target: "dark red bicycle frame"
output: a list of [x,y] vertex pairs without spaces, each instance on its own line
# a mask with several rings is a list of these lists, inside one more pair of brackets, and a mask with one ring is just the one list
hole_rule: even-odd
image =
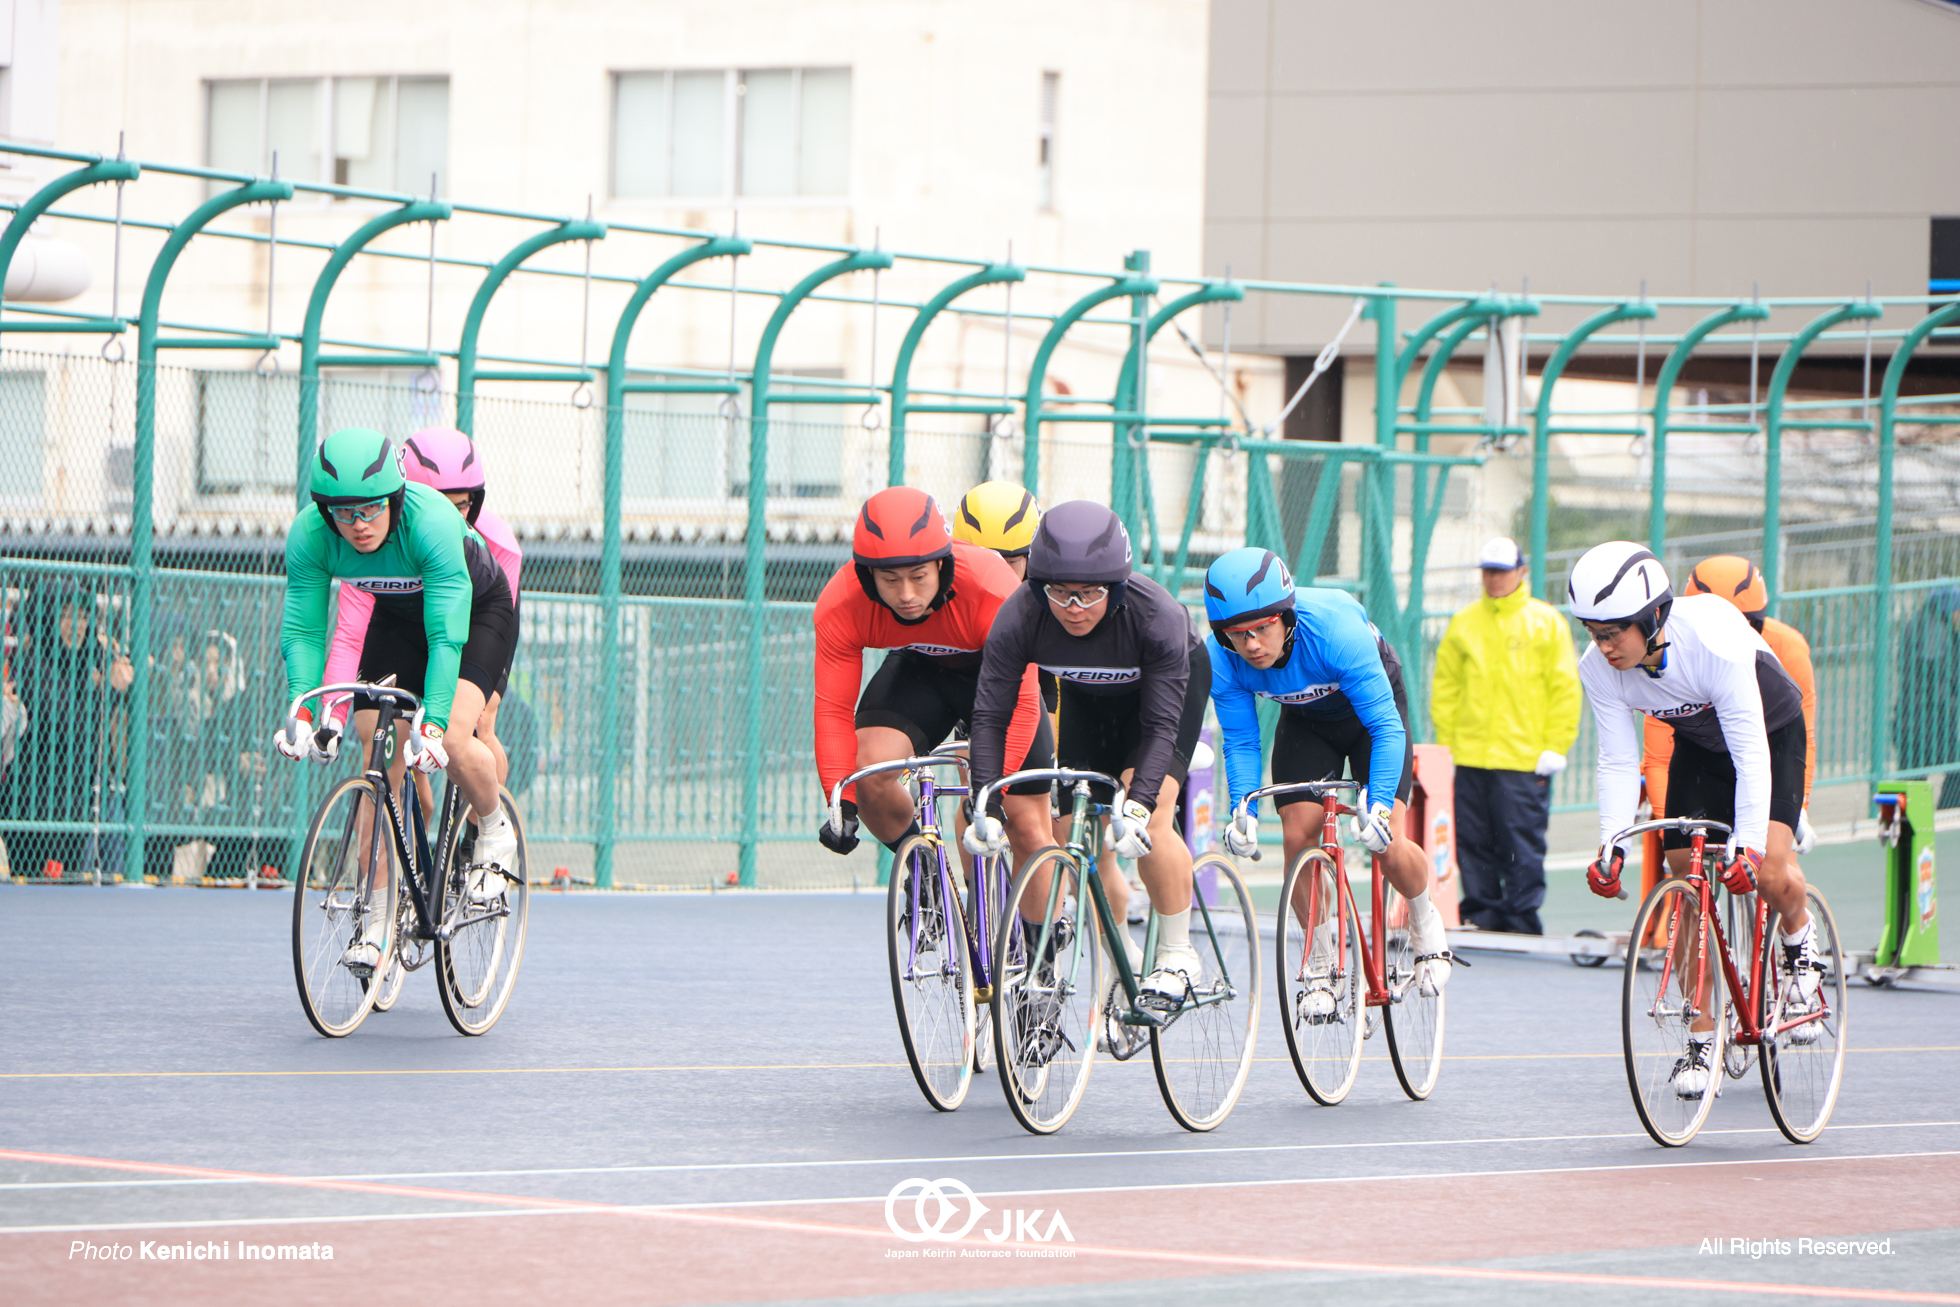
[[[1360,937],[1362,971],[1367,984],[1365,1003],[1371,1007],[1385,1006],[1391,1001],[1382,962],[1386,955],[1386,916],[1385,875],[1379,857],[1371,856],[1371,912],[1368,932]],[[1346,971],[1347,933],[1339,927],[1341,899],[1353,906],[1352,890],[1345,872],[1344,851],[1339,841],[1338,816],[1360,816],[1355,810],[1340,803],[1335,796],[1325,795],[1320,799],[1323,812],[1323,832],[1320,848],[1333,862],[1337,901],[1334,906],[1336,966]],[[1308,892],[1307,922],[1319,923],[1319,881],[1316,877]],[[1310,947],[1302,951],[1303,970],[1312,951]]]
[[[1722,930],[1720,914],[1714,911],[1713,885],[1705,873],[1704,860],[1705,832],[1698,830],[1691,833],[1690,863],[1686,879],[1694,891],[1695,908],[1706,918],[1718,949],[1729,991],[1740,1000],[1734,1005],[1741,1028],[1730,1033],[1731,1041],[1744,1046],[1760,1045],[1764,1032],[1757,1015],[1761,997],[1738,975],[1732,950]],[[1767,947],[1768,904],[1758,893],[1755,897],[1755,951],[1749,960],[1751,977],[1764,972],[1764,951]],[[1706,951],[1708,934],[1697,933],[1694,994],[1705,995],[1708,977]],[[1820,1010],[1778,1025],[1774,1033],[1779,1035],[1802,1024],[1823,1020],[1830,1012],[1826,1004]],[[1669,948],[1662,962],[1662,973],[1658,992],[1665,996],[1675,965],[1674,948]],[[1668,922],[1669,936],[1676,936],[1678,922]],[[1686,905],[1677,905],[1677,914]]]

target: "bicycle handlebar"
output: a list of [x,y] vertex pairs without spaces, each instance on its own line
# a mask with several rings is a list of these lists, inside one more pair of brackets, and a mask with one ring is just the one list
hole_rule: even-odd
[[1675,830],[1690,833],[1698,830],[1717,831],[1729,837],[1729,844],[1733,846],[1734,832],[1729,825],[1706,818],[1678,817],[1652,820],[1634,825],[1616,834],[1609,843],[1618,846],[1631,836],[1653,831]]
[[306,700],[326,695],[341,693],[360,694],[370,698],[387,698],[411,705],[414,710],[410,725],[411,735],[419,735],[425,711],[420,698],[413,693],[392,685],[355,682],[324,685],[296,696],[290,703],[284,730],[287,743],[297,749],[304,735],[297,713]]
[[1065,783],[1101,783],[1114,789],[1112,804],[1112,832],[1119,841],[1127,832],[1127,825],[1119,813],[1128,793],[1121,781],[1104,773],[1076,769],[1055,768],[1051,769],[1032,769],[1004,775],[983,788],[972,800],[975,814],[986,813],[996,792],[1008,786],[1038,780],[1059,781]]
[[871,775],[898,770],[919,770],[930,767],[957,766],[963,774],[970,771],[968,760],[964,756],[947,751],[951,746],[943,745],[929,756],[917,756],[877,763],[850,773],[833,787],[830,797],[828,825],[832,832],[841,835],[843,828],[841,806],[843,790],[860,779]]
[[1354,809],[1348,809],[1350,815],[1360,816],[1366,810],[1368,797],[1366,786],[1356,780],[1341,779],[1304,782],[1278,783],[1258,789],[1243,797],[1234,810],[1235,817],[1244,817],[1262,797],[1290,793],[1307,792],[1324,801],[1326,794],[1346,790],[1355,792],[1357,801]]

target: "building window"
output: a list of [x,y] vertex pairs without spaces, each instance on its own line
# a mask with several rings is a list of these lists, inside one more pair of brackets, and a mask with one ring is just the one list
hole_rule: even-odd
[[1041,210],[1050,211],[1055,209],[1056,132],[1060,73],[1046,71],[1042,76],[1040,131],[1039,138],[1038,203]]
[[207,82],[207,165],[231,171],[270,175],[276,154],[279,176],[289,180],[333,183],[366,189],[424,194],[447,191],[448,79],[443,77],[349,77],[339,78],[222,80]]
[[626,72],[614,76],[612,195],[621,198],[843,197],[849,190],[851,70],[794,67],[790,69]]
[[4,471],[0,471],[0,502],[40,504],[46,493],[47,426],[46,381],[42,370],[11,368],[0,372],[0,459],[4,459]]

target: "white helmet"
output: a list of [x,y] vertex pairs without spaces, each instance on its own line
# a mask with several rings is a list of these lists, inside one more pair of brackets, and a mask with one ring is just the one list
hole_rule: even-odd
[[1572,568],[1568,578],[1568,595],[1573,615],[1583,621],[1622,622],[1639,627],[1651,645],[1659,628],[1665,623],[1674,598],[1667,575],[1659,561],[1645,547],[1628,541],[1612,541],[1596,546],[1584,554]]

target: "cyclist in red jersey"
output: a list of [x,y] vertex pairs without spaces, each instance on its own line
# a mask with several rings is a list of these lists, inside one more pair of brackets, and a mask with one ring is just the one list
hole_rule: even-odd
[[[955,541],[936,503],[921,490],[895,486],[873,496],[864,504],[854,531],[853,558],[826,583],[815,607],[815,752],[824,795],[852,769],[929,752],[971,716],[984,644],[1000,605],[1018,588],[1019,579],[995,551]],[[917,830],[912,799],[897,773],[883,773],[845,790],[841,832],[823,823],[818,839],[840,855],[856,848],[859,821],[892,850]],[[1008,732],[1006,753],[1020,768],[1052,766],[1053,741],[1032,668],[1024,675]],[[1047,782],[1008,793],[1002,814],[1017,860],[1050,844]],[[891,651],[868,685],[863,682],[863,652],[871,648]]]

